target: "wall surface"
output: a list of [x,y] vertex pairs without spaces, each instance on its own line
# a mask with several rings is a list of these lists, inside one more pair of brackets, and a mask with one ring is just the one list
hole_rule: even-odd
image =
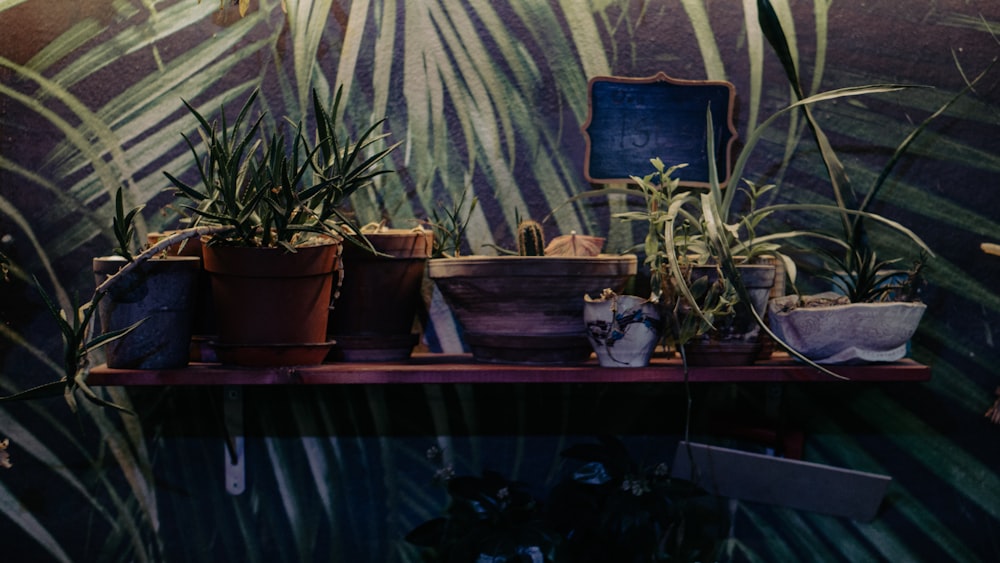
[[[511,247],[515,215],[541,217],[588,186],[583,174],[588,79],[595,76],[651,76],[661,71],[680,79],[729,79],[737,89],[736,124],[742,138],[771,113],[791,102],[783,71],[756,27],[755,3],[698,0],[570,2],[428,0],[424,2],[253,0],[244,18],[229,1],[0,0],[0,245],[18,266],[0,289],[0,389],[6,394],[58,379],[60,336],[29,276],[68,310],[92,290],[91,257],[111,250],[113,193],[123,185],[132,204],[145,204],[142,230],[158,230],[178,223],[162,170],[190,178],[195,172],[181,134],[195,131],[182,99],[212,116],[223,102],[230,112],[258,87],[267,128],[279,128],[283,116],[303,120],[312,88],[325,97],[342,84],[348,104],[345,124],[356,132],[384,115],[392,139],[403,142],[379,188],[352,200],[359,218],[406,226],[453,206],[467,192],[478,197],[464,251],[481,251],[485,243]],[[563,466],[558,452],[568,444],[601,433],[621,434],[643,459],[667,462],[682,431],[683,391],[629,386],[599,390],[557,385],[503,389],[435,386],[251,393],[247,398],[249,490],[236,498],[223,492],[220,390],[98,391],[141,412],[136,418],[82,403],[74,414],[60,397],[0,405],[0,437],[10,437],[14,468],[0,471],[0,559],[83,561],[420,560],[402,537],[418,523],[441,512],[446,500],[424,451],[438,444],[461,474],[489,468],[544,489]],[[993,1],[776,1],[809,92],[873,83],[906,83],[916,88],[816,105],[815,112],[859,188],[870,185],[899,142],[984,70],[984,78],[922,133],[890,178],[874,210],[912,226],[937,254],[928,266],[927,313],[912,346],[913,357],[934,367],[929,383],[798,387],[784,391],[790,419],[807,431],[806,459],[894,477],[880,515],[871,524],[749,503],[733,505],[731,533],[720,561],[987,561],[1000,559],[1000,427],[984,418],[1000,380],[994,330],[1000,323],[1000,258],[982,253],[978,245],[1000,238],[1000,68],[989,67],[1000,53],[1000,3]],[[766,132],[745,173],[753,181],[778,183],[773,201],[830,201],[829,181],[799,119],[782,119]],[[611,198],[593,206],[561,208],[545,225],[548,236],[575,231],[607,236],[609,250],[625,250],[636,237],[609,216],[627,203]],[[754,404],[762,389],[703,388],[694,395],[696,435],[711,422],[713,408]],[[434,350],[461,351],[458,328],[438,317],[427,329],[427,345]],[[787,215],[778,226],[828,226],[828,217]],[[891,238],[881,251],[911,259],[913,249]]]

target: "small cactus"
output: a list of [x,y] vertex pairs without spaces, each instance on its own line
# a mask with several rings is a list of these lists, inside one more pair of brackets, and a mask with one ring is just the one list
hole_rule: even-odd
[[519,255],[524,256],[544,256],[545,252],[545,243],[544,234],[541,226],[538,222],[531,220],[524,220],[519,223],[518,230],[518,245]]

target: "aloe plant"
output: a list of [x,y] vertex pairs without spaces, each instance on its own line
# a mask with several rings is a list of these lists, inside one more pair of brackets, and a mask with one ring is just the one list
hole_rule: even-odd
[[354,193],[372,185],[374,178],[390,171],[375,169],[399,144],[367,154],[385,136],[375,133],[385,120],[376,121],[354,141],[347,137],[340,139],[338,121],[341,108],[342,89],[338,89],[331,108],[324,107],[317,92],[313,91],[313,107],[316,119],[315,147],[310,145],[300,121],[289,139],[276,132],[266,139],[258,138],[264,115],[260,115],[253,123],[246,122],[259,92],[254,90],[243,103],[236,119],[230,127],[226,119],[224,107],[220,108],[221,123],[211,122],[186,101],[186,106],[199,124],[204,156],[195,142],[185,136],[185,140],[196,161],[201,183],[200,188],[187,184],[168,172],[163,172],[180,194],[194,203],[186,207],[204,221],[229,227],[210,242],[248,246],[281,247],[294,253],[296,246],[315,243],[316,235],[365,241],[359,227],[340,210]]

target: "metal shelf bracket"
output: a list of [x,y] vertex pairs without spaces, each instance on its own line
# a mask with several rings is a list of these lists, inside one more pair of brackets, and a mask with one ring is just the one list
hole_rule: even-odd
[[245,489],[245,463],[243,425],[243,391],[241,386],[226,385],[223,390],[224,396],[223,400],[224,422],[226,431],[224,479],[227,492],[232,495],[241,495]]

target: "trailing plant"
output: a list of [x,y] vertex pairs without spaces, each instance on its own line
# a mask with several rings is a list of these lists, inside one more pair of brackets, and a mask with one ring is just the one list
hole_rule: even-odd
[[[116,197],[116,213],[113,219],[113,227],[118,246],[115,251],[124,258],[122,267],[97,285],[89,299],[81,305],[66,310],[58,305],[50,296],[38,279],[33,277],[33,282],[52,319],[57,323],[63,342],[62,375],[60,379],[5,397],[0,397],[0,401],[32,399],[62,394],[72,410],[76,412],[78,405],[76,394],[77,390],[88,400],[102,407],[109,407],[125,412],[130,410],[103,399],[86,383],[92,364],[92,355],[102,347],[125,336],[137,328],[145,319],[123,328],[95,335],[92,331],[95,325],[94,316],[100,302],[115,284],[126,278],[129,273],[146,261],[164,252],[168,248],[190,238],[223,233],[228,227],[221,226],[202,226],[179,231],[133,256],[130,249],[135,233],[134,220],[141,206],[125,212],[120,188]],[[1,257],[4,271],[9,267],[9,259]]]

